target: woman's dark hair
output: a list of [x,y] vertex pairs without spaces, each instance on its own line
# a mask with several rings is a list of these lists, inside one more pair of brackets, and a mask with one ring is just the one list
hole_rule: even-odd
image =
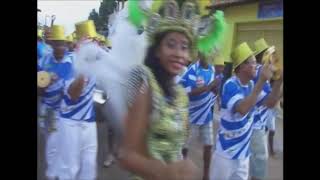
[[153,45],[149,46],[146,55],[144,62],[145,65],[150,68],[163,91],[166,97],[172,98],[175,97],[175,91],[173,90],[172,77],[165,69],[160,63],[160,61],[158,57],[156,57],[156,51],[160,46],[160,44],[163,39],[169,32],[166,32],[162,33],[156,34]]

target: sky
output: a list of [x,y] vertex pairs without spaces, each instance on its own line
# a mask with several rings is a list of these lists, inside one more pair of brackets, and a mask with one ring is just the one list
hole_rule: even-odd
[[74,24],[81,21],[87,20],[90,12],[94,9],[98,12],[100,4],[100,0],[38,0],[38,9],[41,9],[41,12],[38,12],[38,20],[41,24],[45,24],[45,15],[50,16],[50,19],[48,16],[47,19],[47,25],[50,25],[51,21],[51,14],[56,16],[56,18],[53,24],[62,25],[65,27],[65,35],[69,35],[71,33],[75,30]]

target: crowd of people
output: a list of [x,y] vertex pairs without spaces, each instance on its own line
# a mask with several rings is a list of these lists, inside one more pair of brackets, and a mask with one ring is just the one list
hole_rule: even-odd
[[[151,13],[144,32],[141,33],[142,20],[136,17],[143,17],[136,1],[129,1],[129,15],[129,20],[137,29],[137,34],[147,34],[149,42],[143,63],[130,68],[125,89],[126,108],[111,107],[122,116],[110,116],[107,111],[102,118],[121,121],[118,129],[111,123],[106,137],[110,151],[104,164],[108,168],[114,160],[124,169],[132,173],[131,179],[180,180],[186,179],[191,180],[247,180],[250,176],[252,180],[266,179],[267,173],[268,154],[274,155],[273,140],[275,132],[275,121],[277,114],[277,107],[282,96],[283,68],[274,46],[269,46],[263,38],[256,40],[253,51],[245,41],[232,50],[231,56],[233,64],[232,76],[226,78],[223,56],[214,48],[220,43],[217,37],[224,35],[224,19],[222,11],[217,11],[212,19],[214,30],[209,30],[206,35],[198,33],[193,26],[193,17],[196,11],[188,11],[194,7],[191,2],[186,3],[180,11],[175,1],[169,1],[164,5],[164,13],[157,16]],[[72,180],[93,180],[97,178],[97,154],[98,148],[96,114],[97,107],[103,110],[101,99],[108,101],[97,88],[97,78],[92,74],[79,72],[74,64],[78,60],[85,46],[93,49],[97,58],[101,57],[113,51],[110,40],[96,32],[95,26],[92,20],[87,20],[75,24],[75,32],[65,37],[64,26],[53,24],[50,28],[38,29],[37,55],[38,61],[38,123],[42,133],[45,137],[46,175],[47,179]],[[203,147],[197,147],[203,150],[203,171],[190,159],[189,154],[192,138],[200,136]],[[220,115],[218,132],[214,132],[213,123],[217,111]],[[115,97],[117,92],[108,92],[108,96]]]

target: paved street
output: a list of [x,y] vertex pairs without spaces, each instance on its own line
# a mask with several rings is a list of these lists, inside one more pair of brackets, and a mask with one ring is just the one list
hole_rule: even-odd
[[[118,167],[116,163],[109,168],[104,168],[102,165],[107,151],[106,144],[107,143],[102,140],[106,139],[106,135],[107,129],[106,123],[100,122],[98,125],[98,138],[99,143],[98,160],[98,180],[128,180],[128,173],[125,172]],[[268,180],[283,180],[283,157],[281,152],[278,159],[273,159],[275,158],[270,157],[269,165],[269,169]],[[38,131],[38,180],[45,180],[44,175],[45,162],[44,157],[44,140]],[[193,145],[190,151],[190,157],[198,166],[202,168],[202,148],[200,144],[194,138]],[[277,129],[275,141],[275,147],[276,151],[283,152],[283,122],[282,118],[277,121]],[[215,120],[214,127],[214,132],[218,132],[216,130],[218,126],[218,122],[219,121]]]

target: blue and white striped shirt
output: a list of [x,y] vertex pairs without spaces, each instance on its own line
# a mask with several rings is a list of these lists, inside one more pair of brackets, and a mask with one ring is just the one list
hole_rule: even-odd
[[93,77],[88,77],[90,78],[86,78],[85,87],[84,87],[80,96],[77,101],[72,101],[70,95],[68,94],[68,90],[70,86],[75,79],[74,77],[72,80],[66,82],[66,85],[64,89],[64,94],[61,105],[61,117],[64,118],[79,121],[83,121],[94,122],[95,120],[95,112],[94,107],[93,94],[96,83],[96,79]]
[[[263,129],[266,127],[267,120],[273,117],[274,113],[273,113],[272,109],[265,107],[267,106],[262,105],[264,99],[270,94],[272,89],[269,81],[268,81],[263,85],[263,89],[259,95],[258,100],[256,105],[256,109],[254,115],[254,123],[253,128],[262,130]],[[262,67],[262,65],[257,65],[256,75],[254,79],[254,83],[256,83],[258,81],[260,72]]]
[[45,52],[45,44],[43,42],[39,41],[37,43],[37,58],[38,60],[42,58],[44,56]]
[[[76,74],[74,70],[73,77],[71,80],[67,81],[65,86],[64,89],[64,95],[62,100],[60,114],[62,118],[71,119],[71,120],[80,121],[95,122],[95,114],[93,96],[94,91],[96,84],[96,77],[88,75],[85,78],[85,84],[80,96],[76,101],[73,101],[68,93],[68,90],[70,86],[75,80],[77,75]],[[74,52],[68,52],[69,56],[71,56],[73,61],[77,61],[76,57]],[[84,43],[84,42],[81,44],[89,43],[91,43],[91,41],[87,41]]]
[[46,88],[44,94],[43,93],[41,102],[54,109],[54,110],[58,110],[60,106],[61,101],[63,92],[63,88],[66,80],[70,79],[72,74],[72,62],[71,58],[67,55],[65,55],[63,59],[61,61],[57,61],[54,56],[53,53],[49,53],[41,59],[42,63],[38,66],[38,70],[43,70],[52,74],[54,74],[57,76],[57,80]]
[[[205,92],[201,94],[194,96],[189,96],[189,121],[193,124],[201,125],[206,124],[213,120],[213,116],[212,107],[214,103],[216,96],[211,92]],[[202,86],[206,86],[210,84],[214,80],[214,76],[215,72],[214,66],[209,65],[208,69],[204,69],[204,68],[200,66],[200,62],[198,60],[196,63],[192,64],[184,74],[179,83],[182,84],[186,90],[187,93],[191,92],[193,88],[194,89]]]
[[249,81],[248,85],[242,85],[240,81],[237,76],[233,76],[225,82],[222,90],[221,99],[221,119],[217,137],[216,152],[222,156],[229,159],[244,159],[248,157],[250,153],[249,147],[252,131],[253,117],[254,107],[248,113],[243,116],[239,113],[234,111],[235,105],[241,100],[248,96],[252,92],[254,85],[254,81]]
[[40,43],[38,40],[37,45],[37,54],[38,64],[42,64],[41,59],[42,61],[43,57],[53,52],[53,50],[51,46],[42,41]]

